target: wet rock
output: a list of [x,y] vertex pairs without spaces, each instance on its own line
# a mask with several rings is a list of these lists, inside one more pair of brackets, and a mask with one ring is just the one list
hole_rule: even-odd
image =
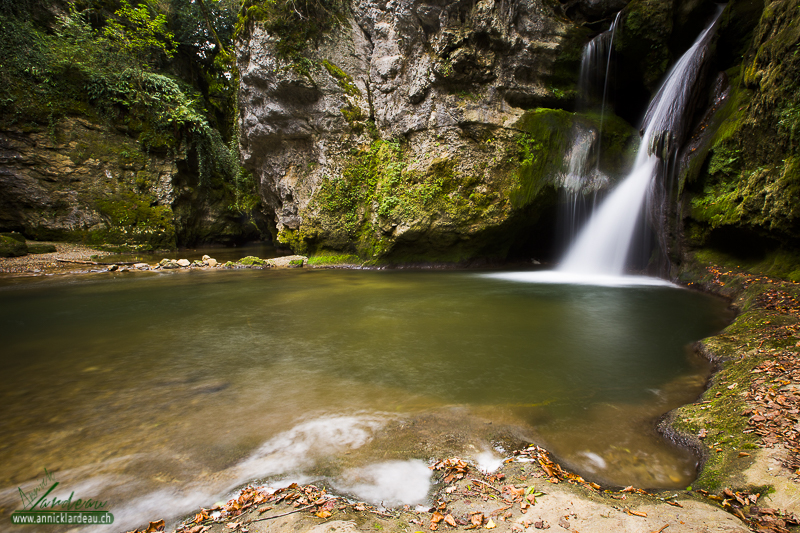
[[185,259],[181,259],[176,262],[176,264],[179,266],[185,268],[191,265],[191,263],[189,260]]
[[172,260],[164,258],[160,261],[158,265],[160,268],[167,269],[173,269],[180,268],[180,266],[178,265],[176,260]]
[[266,262],[268,266],[280,268],[296,268],[307,264],[308,258],[304,256],[298,255],[291,255],[293,256],[288,256],[270,259],[269,258]]
[[137,263],[133,265],[133,268],[139,270],[149,270],[150,268],[150,266],[146,263]]
[[205,262],[209,260],[210,258],[211,257],[207,255],[203,255],[202,257],[202,261]]
[[111,265],[106,269],[110,272],[116,271],[119,269],[118,265]]
[[207,258],[206,260],[205,258],[205,263],[210,267],[216,267],[218,263],[216,259],[212,258]]

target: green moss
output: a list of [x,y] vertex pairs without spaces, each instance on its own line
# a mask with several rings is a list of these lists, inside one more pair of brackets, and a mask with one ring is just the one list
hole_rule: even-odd
[[323,60],[322,63],[326,69],[337,81],[339,85],[346,94],[354,97],[361,96],[361,92],[353,82],[352,77],[337,66],[327,60]]
[[[800,298],[800,289],[795,285],[767,279],[759,276],[760,272],[751,270],[742,264],[716,252],[704,251],[692,256],[689,268],[683,272],[685,281],[701,285],[735,299],[735,305],[741,311],[734,321],[718,335],[701,341],[702,350],[717,361],[720,367],[700,402],[682,407],[673,413],[672,427],[698,444],[703,452],[704,464],[699,476],[693,487],[715,492],[727,487],[743,486],[744,477],[740,476],[741,472],[752,464],[752,458],[740,455],[741,451],[759,448],[759,435],[749,431],[748,417],[743,415],[748,408],[745,399],[751,383],[754,379],[753,369],[779,352],[796,349],[796,338],[792,335],[775,334],[783,330],[793,333],[799,321],[795,316],[759,306],[760,296],[767,291],[779,290],[788,293],[794,298]],[[703,440],[695,438],[701,430],[706,430]],[[708,271],[705,267],[710,263],[716,266]]]
[[306,49],[313,44],[326,32],[341,21],[346,11],[346,4],[341,0],[311,0],[297,3],[274,0],[246,0],[240,10],[235,32],[236,38],[249,34],[254,24],[262,24],[266,30],[276,38],[275,49],[279,57],[292,63],[292,67],[299,73],[308,75],[313,64],[305,55]]
[[[481,178],[458,170],[462,161],[451,156],[427,159],[422,169],[417,160],[409,161],[408,149],[398,142],[376,140],[369,146],[351,152],[340,176],[327,179],[321,183],[303,217],[303,222],[298,230],[281,232],[278,238],[299,253],[314,255],[318,250],[335,251],[336,255],[356,255],[363,261],[380,264],[411,260],[431,260],[444,257],[462,259],[474,254],[479,247],[469,238],[459,239],[453,229],[469,227],[471,231],[487,227],[509,207],[507,200],[496,190],[481,188]],[[503,144],[488,135],[480,144],[490,153],[502,154]],[[412,236],[408,245],[398,245],[396,231],[401,229],[403,235]],[[504,183],[504,178],[498,176],[497,181]]]
[[[742,63],[728,71],[732,84],[730,101],[720,113],[723,118],[693,190],[692,218],[709,229],[735,228],[769,235],[786,243],[800,238],[800,209],[796,206],[800,198],[800,158],[797,135],[800,128],[800,30],[793,17],[800,5],[799,0],[779,0],[768,4],[752,36],[752,43],[744,55]],[[741,27],[739,33],[744,36],[750,29]]]
[[51,244],[38,243],[34,242],[28,242],[27,245],[28,249],[28,253],[33,254],[38,254],[53,253],[57,251],[55,246]]
[[795,282],[800,282],[800,253],[795,249],[780,249],[772,250],[761,256],[740,256],[713,249],[705,248],[695,252],[696,257],[702,261],[726,266],[731,269],[743,269],[758,275],[765,275],[789,280]]
[[151,205],[152,199],[145,196],[140,196],[132,192],[121,192],[116,195],[97,200],[96,205],[97,211],[106,219],[106,230],[95,230],[88,233],[88,242],[95,244],[107,243],[118,244],[128,243],[139,244],[145,244],[154,249],[174,249],[176,245],[176,237],[172,209],[168,206]]
[[247,256],[238,260],[237,263],[242,265],[251,266],[262,266],[268,263],[267,261],[259,258],[255,256]]
[[517,207],[529,204],[551,180],[556,175],[564,172],[564,154],[568,147],[573,121],[573,115],[566,111],[553,109],[539,108],[525,113],[514,126],[523,132],[517,138],[519,166],[517,173],[518,186],[512,195],[512,203]]
[[21,242],[15,238],[4,235],[0,235],[0,257],[18,257],[26,255],[29,252],[25,242]]
[[323,250],[322,249],[308,259],[308,265],[311,266],[346,265],[361,265],[362,261],[359,256],[352,254],[340,254]]
[[21,243],[25,243],[26,241],[25,237],[21,234],[16,232],[10,232],[8,233],[0,233],[0,236],[9,238],[17,241]]

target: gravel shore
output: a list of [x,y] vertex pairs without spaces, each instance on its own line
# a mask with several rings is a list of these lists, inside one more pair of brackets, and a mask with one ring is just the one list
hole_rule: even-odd
[[91,261],[93,255],[107,255],[107,252],[103,252],[87,246],[79,244],[52,242],[46,242],[42,244],[51,244],[55,246],[57,251],[53,253],[37,254],[30,254],[20,257],[0,258],[0,273],[13,274],[45,274],[83,272],[99,268],[99,266],[65,262],[61,262],[57,260],[68,261]]

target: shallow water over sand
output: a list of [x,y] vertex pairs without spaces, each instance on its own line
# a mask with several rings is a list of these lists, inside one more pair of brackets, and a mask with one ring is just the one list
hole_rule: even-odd
[[389,504],[424,502],[430,486],[426,461],[458,453],[492,469],[509,449],[534,442],[546,445],[558,459],[599,483],[648,487],[683,487],[693,479],[696,464],[690,455],[669,445],[654,432],[655,420],[665,412],[698,396],[710,368],[686,348],[691,342],[718,331],[727,319],[724,302],[707,296],[669,287],[604,287],[522,283],[466,272],[330,271],[293,270],[97,274],[93,276],[0,280],[0,333],[5,383],[0,395],[4,409],[0,417],[0,503],[5,515],[19,506],[18,487],[34,486],[46,469],[55,473],[66,494],[107,499],[118,530],[134,526],[146,519],[166,518],[221,499],[227,492],[248,481],[283,478],[321,479],[356,497]]

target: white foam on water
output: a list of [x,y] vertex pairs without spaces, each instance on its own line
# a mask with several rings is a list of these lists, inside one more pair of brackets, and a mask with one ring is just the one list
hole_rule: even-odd
[[[129,530],[156,519],[177,520],[203,506],[209,506],[231,494],[233,490],[252,480],[269,477],[282,477],[281,481],[270,483],[278,488],[294,482],[305,483],[311,479],[303,473],[321,458],[361,447],[370,442],[375,431],[391,420],[393,415],[367,414],[323,416],[302,422],[268,440],[242,461],[226,469],[177,487],[155,490],[125,502],[110,501],[106,509],[114,515],[114,525],[106,527],[96,525],[92,531],[105,532]],[[354,485],[353,493],[361,492],[390,502],[417,503],[425,500],[429,486],[430,471],[421,463],[422,468],[418,465],[377,470],[369,478],[370,470],[365,471],[362,483]],[[104,474],[60,486],[84,498],[90,496],[102,499],[103,490],[119,485],[120,474]],[[13,490],[7,489],[0,494],[10,495]],[[380,479],[384,474],[388,476],[384,482]],[[422,470],[427,476],[423,482]]]
[[599,455],[593,452],[584,451],[579,454],[585,457],[596,467],[602,469],[606,469],[607,465],[606,461]]
[[655,286],[679,288],[679,286],[664,279],[646,276],[595,274],[560,271],[539,271],[527,272],[522,271],[518,272],[504,272],[479,275],[489,278],[528,283],[551,284],[586,285],[615,287],[650,286]]
[[338,489],[352,494],[362,500],[377,505],[388,507],[420,504],[426,501],[431,485],[432,472],[425,463],[419,460],[409,460],[405,461],[390,461],[370,465],[345,472],[340,479],[334,481],[334,486]]
[[473,460],[480,471],[486,474],[491,473],[499,469],[504,464],[504,458],[499,456],[495,453],[487,450],[479,453],[473,457]]
[[340,452],[346,449],[357,449],[369,442],[374,432],[386,423],[388,417],[376,415],[357,415],[353,416],[330,416],[319,418],[302,423],[266,442],[247,459],[233,467],[239,479],[246,480],[258,477],[268,477],[294,471],[310,464],[316,456],[322,453],[328,454]]

